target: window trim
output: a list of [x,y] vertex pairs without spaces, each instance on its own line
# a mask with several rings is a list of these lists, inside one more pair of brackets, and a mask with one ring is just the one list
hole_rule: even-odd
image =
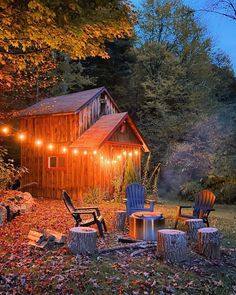
[[[66,159],[66,155],[64,154],[48,154],[46,160],[46,166],[47,170],[61,171],[66,170],[66,166],[67,164]],[[49,158],[52,157],[56,157],[56,165],[58,165],[58,161],[59,157],[65,158],[64,159],[64,163],[65,163],[64,167],[49,167]]]

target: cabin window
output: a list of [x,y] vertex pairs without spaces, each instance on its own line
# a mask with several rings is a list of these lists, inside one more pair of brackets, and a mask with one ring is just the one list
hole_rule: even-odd
[[48,169],[65,169],[65,157],[62,155],[58,155],[56,156],[49,156],[48,159]]
[[106,113],[106,101],[105,97],[101,97],[100,100],[100,116],[107,114]]

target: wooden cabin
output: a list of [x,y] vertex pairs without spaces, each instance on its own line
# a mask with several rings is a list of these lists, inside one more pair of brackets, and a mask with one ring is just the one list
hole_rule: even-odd
[[60,198],[63,188],[74,198],[81,202],[82,196],[92,188],[97,188],[101,191],[112,193],[114,178],[123,173],[128,160],[132,160],[137,173],[140,173],[141,159],[141,153],[150,151],[140,132],[126,111],[122,113],[105,87],[94,89],[45,99],[26,109],[20,111],[19,115],[21,132],[25,133],[25,139],[21,145],[21,165],[29,168],[29,173],[24,175],[22,180],[23,184],[37,182],[37,185],[32,187],[30,192],[35,196],[55,198]]

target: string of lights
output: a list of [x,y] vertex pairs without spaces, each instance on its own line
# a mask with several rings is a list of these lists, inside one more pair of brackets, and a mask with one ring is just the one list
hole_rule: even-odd
[[[116,164],[124,158],[126,159],[128,157],[132,158],[134,156],[138,156],[140,151],[136,150],[132,151],[134,152],[128,152],[124,150],[118,155],[111,159],[106,158],[106,157],[96,150],[90,151],[86,150],[82,150],[82,151],[77,148],[74,148],[70,149],[66,146],[64,146],[58,147],[58,144],[49,143],[45,142],[42,139],[36,138],[33,141],[34,145],[39,148],[45,146],[46,146],[49,151],[53,151],[56,147],[60,150],[62,154],[65,154],[71,150],[73,155],[77,156],[75,155],[81,154],[85,156],[89,154],[91,154],[94,156],[100,156],[100,160],[106,164]],[[3,136],[12,136],[16,138],[20,143],[26,142],[26,141],[28,137],[33,138],[31,135],[26,132],[23,132],[16,129],[11,126],[0,123],[2,126],[0,130]]]

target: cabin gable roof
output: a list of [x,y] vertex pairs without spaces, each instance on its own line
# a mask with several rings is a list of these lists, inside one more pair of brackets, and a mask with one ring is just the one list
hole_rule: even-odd
[[17,117],[40,116],[46,115],[67,114],[77,114],[78,112],[103,93],[105,93],[113,103],[118,112],[120,110],[105,87],[100,87],[98,88],[92,89],[65,95],[55,97],[47,98],[29,107],[18,112]]
[[125,122],[127,122],[138,139],[143,148],[145,152],[150,151],[142,135],[132,120],[129,116],[127,112],[119,113],[106,115],[102,116],[99,120],[80,136],[76,141],[72,143],[70,147],[74,148],[89,149],[98,149],[107,141],[108,141],[121,125]]

